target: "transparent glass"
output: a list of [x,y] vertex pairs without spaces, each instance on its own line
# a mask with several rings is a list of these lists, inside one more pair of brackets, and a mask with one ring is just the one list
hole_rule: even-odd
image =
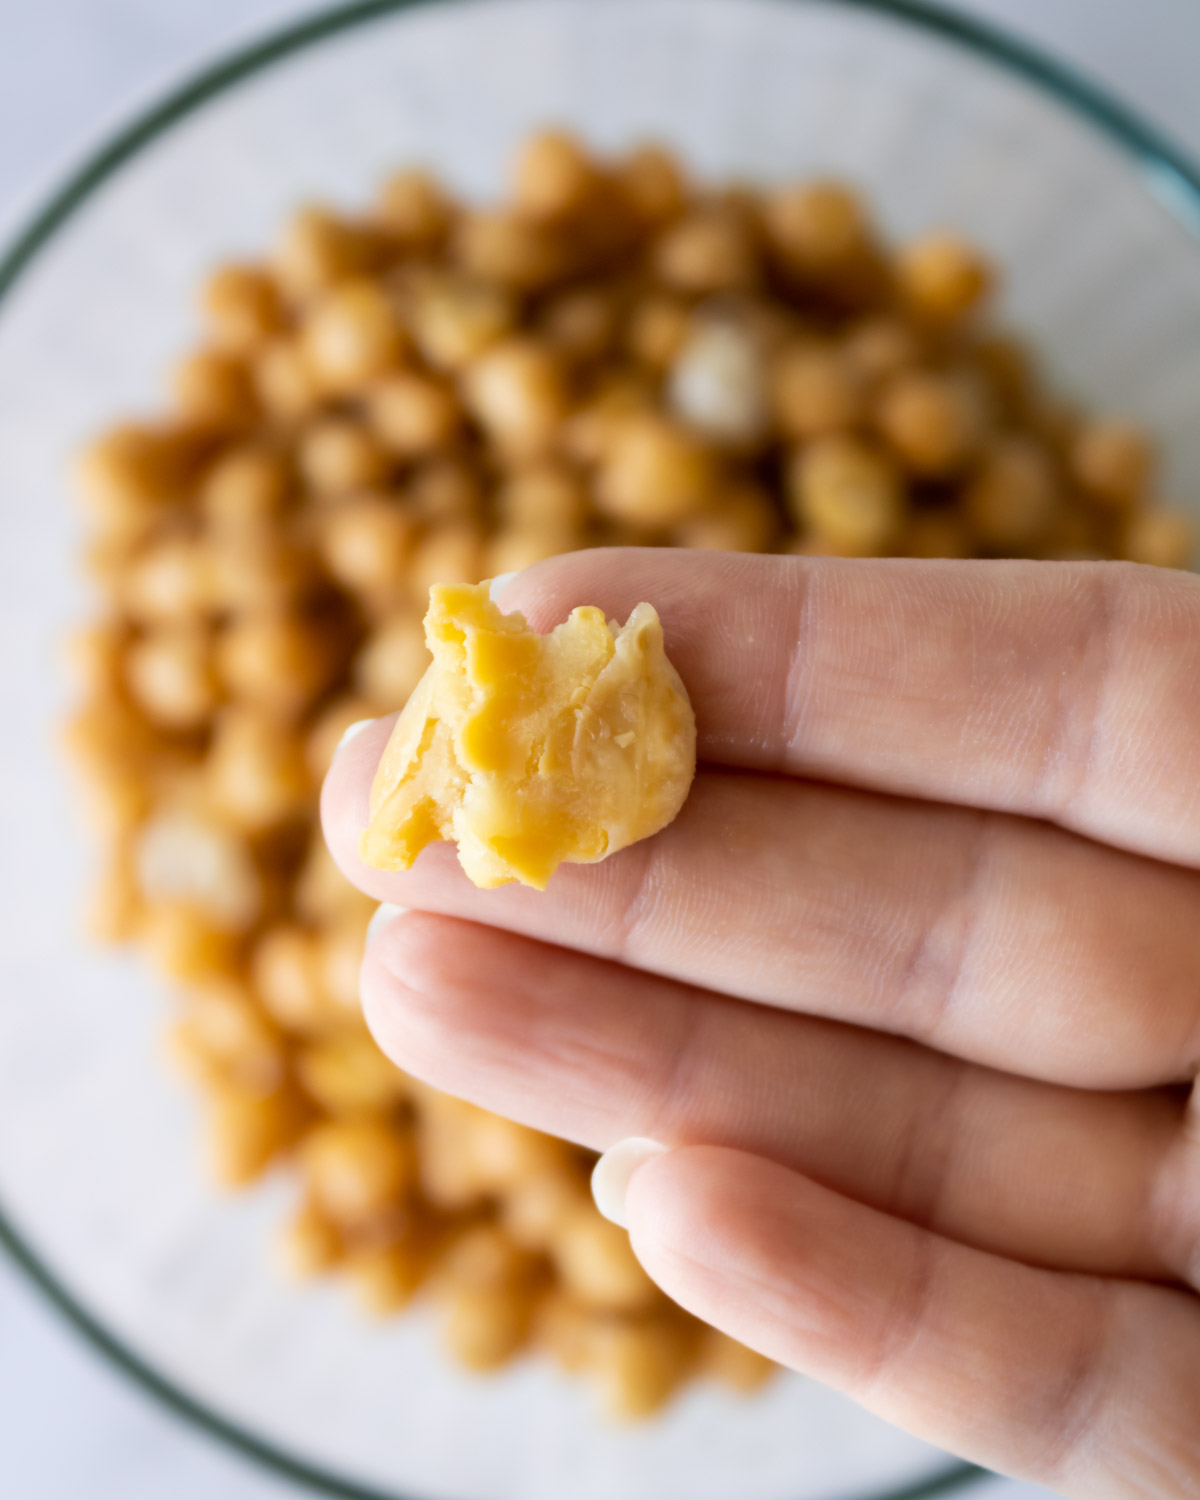
[[90,856],[61,779],[53,742],[64,701],[54,653],[63,628],[89,608],[76,568],[81,536],[65,494],[64,466],[77,440],[118,413],[155,403],[166,364],[193,334],[192,291],[216,258],[262,247],[289,208],[307,198],[360,203],[390,164],[426,160],[469,194],[493,192],[514,141],[538,122],[565,121],[604,148],[655,135],[676,144],[701,175],[775,180],[815,172],[843,174],[863,186],[893,234],[952,224],[985,244],[1005,270],[1004,316],[1034,337],[1064,387],[1094,405],[1144,419],[1162,441],[1172,497],[1200,497],[1200,211],[1189,169],[1090,91],[1003,43],[903,6],[738,0],[492,0],[492,4],[364,4],[332,12],[214,67],[102,148],[0,263],[0,625],[4,640],[6,711],[0,724],[0,890],[6,970],[0,1014],[0,1234],[90,1336],[157,1393],[250,1452],[336,1493],[440,1500],[808,1500],[927,1493],[964,1483],[973,1473],[813,1384],[789,1377],[749,1402],[697,1387],[656,1424],[623,1432],[595,1420],[584,1392],[534,1360],[491,1382],[468,1381],[442,1362],[421,1314],[379,1329],[359,1323],[336,1288],[296,1291],[275,1280],[266,1247],[289,1190],[283,1179],[234,1203],[214,1197],[193,1168],[193,1108],[164,1075],[157,1045],[171,1002],[133,961],[91,952],[75,935]]

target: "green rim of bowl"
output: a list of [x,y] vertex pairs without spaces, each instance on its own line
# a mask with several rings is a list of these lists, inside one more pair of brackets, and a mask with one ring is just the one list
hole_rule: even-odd
[[[329,5],[215,58],[118,128],[62,178],[0,249],[0,308],[38,256],[88,200],[130,160],[208,102],[286,58],[337,35],[405,11],[440,4],[487,4],[490,0],[351,0]],[[954,14],[920,0],[778,0],[782,4],[836,4],[888,17],[956,44],[1035,85],[1094,126],[1129,157],[1147,192],[1191,234],[1200,241],[1200,173],[1183,152],[1086,78],[990,25]],[[94,1317],[58,1279],[0,1207],[0,1246],[92,1348],[170,1411],[275,1474],[338,1500],[416,1500],[355,1482],[300,1459],[220,1415],[157,1372]],[[990,1476],[987,1470],[956,1461],[930,1479],[868,1497],[863,1500],[932,1500]]]

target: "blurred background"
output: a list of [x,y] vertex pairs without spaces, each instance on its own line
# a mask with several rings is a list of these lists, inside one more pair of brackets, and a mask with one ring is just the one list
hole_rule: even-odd
[[[286,1483],[246,1466],[148,1403],[79,1343],[0,1255],[0,1488],[16,1500],[63,1500],[86,1494],[90,1500],[211,1500],[267,1500],[295,1493]],[[0,0],[0,227],[14,224],[58,174],[108,126],[211,55],[271,25],[294,18],[310,8],[303,0],[40,0],[37,5]],[[1200,93],[1194,87],[1194,58],[1200,54],[1200,5],[1188,0],[986,0],[945,0],[948,6],[1001,24],[1091,74],[1190,151],[1200,156]],[[989,1500],[1012,1500],[1041,1491],[996,1480],[974,1490]]]

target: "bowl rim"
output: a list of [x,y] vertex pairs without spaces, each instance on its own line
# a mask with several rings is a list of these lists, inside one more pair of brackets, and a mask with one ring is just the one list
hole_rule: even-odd
[[[43,251],[101,188],[144,150],[206,104],[291,56],[343,33],[411,11],[447,5],[486,5],[504,0],[334,0],[212,55],[104,132],[98,144],[76,157],[0,242],[0,311]],[[780,5],[839,7],[866,12],[949,42],[1029,84],[1090,125],[1127,157],[1147,193],[1200,244],[1200,168],[1180,146],[1086,75],[993,24],[947,10],[935,0],[773,0]],[[85,1307],[40,1256],[0,1202],[0,1250],[93,1350],[163,1408],[224,1446],[279,1477],[336,1500],[418,1500],[346,1478],[321,1465],[297,1457],[223,1415],[156,1370]],[[955,1459],[933,1477],[866,1497],[862,1500],[931,1500],[992,1476],[989,1470]]]

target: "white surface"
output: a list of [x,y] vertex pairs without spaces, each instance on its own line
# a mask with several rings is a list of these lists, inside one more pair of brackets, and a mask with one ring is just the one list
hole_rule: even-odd
[[[89,1356],[0,1264],[0,1462],[13,1500],[121,1499],[267,1500],[293,1491],[256,1473],[154,1410]],[[111,117],[131,95],[142,97],[204,54],[274,17],[297,13],[302,6],[220,0],[42,0],[37,6],[0,0],[0,218],[91,134],[97,120]],[[1200,147],[1200,106],[1186,69],[1200,42],[1200,14],[1189,0],[1145,0],[1137,7],[1110,0],[974,0],[969,7],[1040,34],[1111,80],[1124,81],[1129,97]],[[974,1493],[1009,1500],[1041,1492],[999,1481]]]

